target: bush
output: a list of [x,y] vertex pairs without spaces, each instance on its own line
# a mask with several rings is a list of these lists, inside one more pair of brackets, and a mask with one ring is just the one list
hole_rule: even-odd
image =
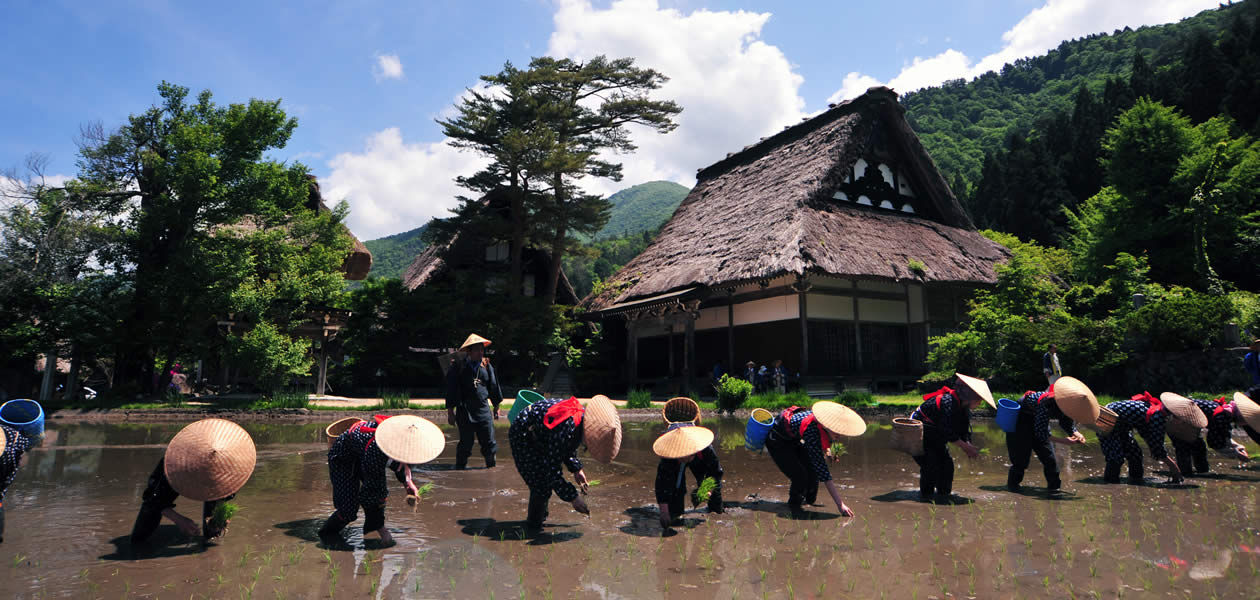
[[1142,307],[1125,318],[1123,323],[1137,336],[1139,349],[1157,351],[1197,350],[1210,347],[1221,335],[1224,324],[1233,321],[1238,314],[1228,296],[1202,293],[1180,288],[1172,291],[1167,295]]
[[870,392],[861,390],[849,390],[837,397],[835,401],[851,408],[855,408],[873,406],[877,403]]
[[627,408],[636,409],[649,408],[651,405],[651,391],[644,389],[634,389],[629,392],[627,399]]
[[410,408],[410,398],[408,393],[404,392],[384,393],[379,409],[405,409]]
[[719,412],[723,410],[733,413],[737,409],[744,405],[752,392],[753,386],[750,382],[724,374],[719,380],[717,388],[717,403]]

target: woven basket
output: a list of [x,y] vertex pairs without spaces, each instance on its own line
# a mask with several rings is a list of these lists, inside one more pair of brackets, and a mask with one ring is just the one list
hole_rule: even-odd
[[923,423],[915,419],[901,417],[892,419],[892,439],[891,444],[892,448],[905,452],[915,457],[924,455],[923,444]]
[[1114,411],[1106,407],[1101,407],[1099,416],[1094,425],[1095,429],[1101,434],[1109,434],[1113,429],[1117,422],[1118,416]]
[[341,434],[347,431],[357,423],[364,420],[357,417],[347,417],[330,424],[326,429],[327,443],[329,448]]

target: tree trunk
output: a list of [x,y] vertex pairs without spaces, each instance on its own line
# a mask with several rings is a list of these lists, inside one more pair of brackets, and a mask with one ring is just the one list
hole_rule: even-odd
[[68,404],[73,402],[77,399],[78,377],[81,361],[77,347],[71,346],[71,363],[70,370],[67,377],[63,397],[63,401]]
[[565,249],[565,239],[567,232],[564,225],[560,225],[557,230],[556,235],[552,242],[551,251],[551,259],[546,300],[548,305],[554,305],[556,301],[558,286],[558,282],[562,264],[561,260]]
[[57,368],[57,356],[55,348],[51,348],[45,352],[44,370],[41,385],[39,396],[39,400],[40,404],[48,404],[52,398],[55,373]]
[[510,277],[511,285],[510,296],[519,298],[523,293],[523,255],[525,222],[524,211],[524,190],[519,187],[517,176],[513,173],[511,184],[511,205],[512,235],[510,253]]

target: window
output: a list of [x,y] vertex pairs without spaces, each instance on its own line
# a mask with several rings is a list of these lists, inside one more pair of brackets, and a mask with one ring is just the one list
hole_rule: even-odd
[[510,257],[509,247],[507,242],[500,242],[486,246],[485,259],[488,262],[507,262]]

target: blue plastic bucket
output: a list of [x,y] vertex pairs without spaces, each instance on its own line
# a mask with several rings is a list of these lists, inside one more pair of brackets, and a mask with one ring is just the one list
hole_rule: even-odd
[[514,400],[508,414],[508,420],[509,424],[514,422],[518,414],[532,404],[544,400],[543,396],[530,390],[519,390]]
[[1014,433],[1016,429],[1019,413],[1021,408],[1019,403],[1008,398],[999,398],[996,416],[997,423],[1002,430],[1007,433]]
[[27,438],[37,438],[42,437],[44,430],[44,414],[42,408],[38,402],[28,399],[13,399],[0,406],[0,422],[17,430]]
[[759,451],[764,448],[764,444],[773,424],[774,416],[769,410],[758,408],[753,410],[751,415],[747,423],[745,434],[745,448],[751,451]]

